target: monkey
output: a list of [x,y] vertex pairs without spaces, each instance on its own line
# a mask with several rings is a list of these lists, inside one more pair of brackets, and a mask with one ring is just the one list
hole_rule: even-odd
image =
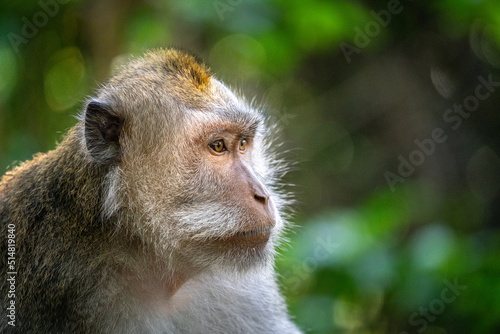
[[278,286],[274,265],[276,250],[288,225],[285,213],[290,204],[287,194],[280,186],[280,179],[286,167],[276,155],[268,116],[214,76],[209,67],[188,52],[170,48],[152,50],[127,62],[85,102],[75,124],[52,151],[40,153],[6,173],[0,180],[1,280],[2,302],[1,333],[278,333],[294,334],[302,332],[292,321]]

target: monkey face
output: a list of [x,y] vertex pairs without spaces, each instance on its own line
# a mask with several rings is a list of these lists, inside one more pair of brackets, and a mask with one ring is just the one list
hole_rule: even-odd
[[269,166],[266,158],[263,120],[260,114],[237,100],[233,95],[226,100],[234,102],[208,110],[183,110],[183,116],[173,125],[174,121],[170,120],[170,129],[160,128],[159,122],[149,121],[149,133],[156,133],[156,139],[143,144],[144,130],[138,131],[134,124],[124,124],[124,133],[121,139],[123,157],[120,162],[121,192],[114,194],[122,198],[122,205],[125,209],[130,231],[139,234],[144,244],[149,245],[164,259],[181,259],[175,262],[193,270],[209,267],[234,267],[246,269],[258,264],[270,264],[278,235],[284,225],[277,206],[280,199],[270,186]]
[[195,251],[199,250],[203,253],[190,257],[209,262],[207,257],[214,257],[209,261],[224,262],[239,266],[258,262],[269,257],[273,246],[273,238],[282,225],[271,192],[264,182],[264,176],[259,173],[259,162],[263,148],[261,134],[261,120],[257,113],[230,111],[199,114],[194,113],[184,127],[184,135],[188,138],[185,148],[190,147],[184,159],[182,183],[175,202],[179,210],[176,216],[175,225],[179,226],[178,231],[184,231],[187,242],[181,251],[185,254],[187,249]]

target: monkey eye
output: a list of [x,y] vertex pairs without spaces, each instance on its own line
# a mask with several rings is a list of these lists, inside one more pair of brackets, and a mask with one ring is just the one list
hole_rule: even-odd
[[227,151],[227,149],[225,145],[223,140],[217,140],[208,145],[213,150],[218,153],[225,151]]
[[241,139],[239,145],[239,149],[240,151],[244,151],[246,150],[247,140],[245,139]]

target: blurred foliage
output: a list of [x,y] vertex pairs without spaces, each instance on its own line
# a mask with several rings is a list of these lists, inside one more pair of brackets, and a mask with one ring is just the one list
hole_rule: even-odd
[[[37,152],[51,149],[64,131],[73,125],[84,100],[130,55],[139,55],[148,48],[176,46],[192,50],[206,60],[219,77],[250,95],[257,95],[283,130],[289,160],[298,161],[297,169],[284,180],[292,185],[298,201],[290,243],[283,244],[278,264],[282,286],[296,322],[309,333],[495,333],[500,331],[500,139],[499,92],[494,91],[454,130],[443,116],[448,109],[474,95],[482,77],[500,81],[500,2],[493,0],[378,1],[288,0],[188,0],[184,1],[94,0],[45,0],[28,2],[2,2],[0,10],[0,173]],[[442,128],[447,138],[444,143],[434,143],[434,149],[405,177],[391,187],[386,181],[385,172],[398,173],[399,157],[409,160],[413,151],[423,150],[414,141],[428,139],[435,128]],[[356,48],[346,57],[340,45]]]

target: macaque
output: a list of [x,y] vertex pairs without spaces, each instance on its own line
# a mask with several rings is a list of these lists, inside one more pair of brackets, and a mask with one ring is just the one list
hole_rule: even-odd
[[207,66],[187,53],[173,49],[153,51],[128,63],[87,101],[77,123],[54,150],[37,156],[3,175],[0,184],[1,267],[5,274],[1,281],[2,301],[1,333],[223,333],[227,334],[300,333],[299,329],[290,321],[283,298],[279,292],[273,267],[275,250],[286,224],[282,214],[288,202],[279,189],[279,178],[284,168],[274,156],[265,117],[213,76]]

